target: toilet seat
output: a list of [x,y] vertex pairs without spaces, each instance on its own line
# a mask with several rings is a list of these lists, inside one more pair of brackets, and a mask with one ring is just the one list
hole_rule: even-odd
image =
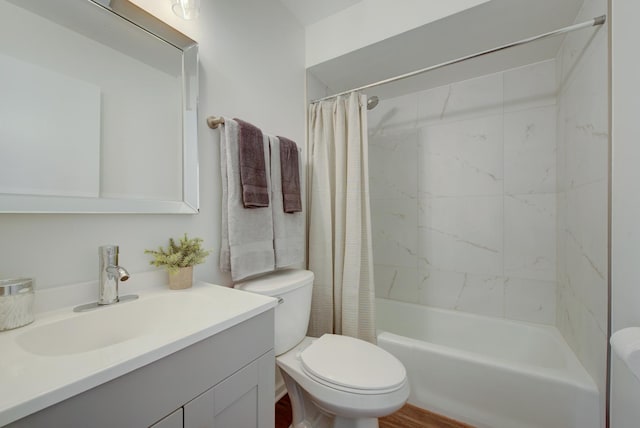
[[325,334],[303,350],[299,355],[301,366],[306,375],[325,386],[342,391],[358,394],[383,394],[395,391],[403,387],[406,383],[406,371],[403,365],[393,356],[386,351],[370,343],[350,337],[330,334]]

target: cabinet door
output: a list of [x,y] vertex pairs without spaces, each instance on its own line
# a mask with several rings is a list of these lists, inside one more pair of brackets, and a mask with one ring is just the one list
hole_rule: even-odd
[[238,371],[184,406],[184,428],[274,428],[274,380],[275,362],[273,350]]
[[150,428],[183,428],[183,408],[179,408],[179,409],[169,415],[151,426]]

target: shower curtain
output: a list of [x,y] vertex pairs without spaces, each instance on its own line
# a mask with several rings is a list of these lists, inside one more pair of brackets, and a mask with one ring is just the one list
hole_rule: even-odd
[[309,269],[315,273],[311,314],[308,335],[318,337],[325,333],[343,334],[375,343],[373,261],[371,234],[371,219],[369,199],[366,96],[354,93],[348,96],[313,104],[310,108],[308,120],[309,144],[309,196],[308,223]]

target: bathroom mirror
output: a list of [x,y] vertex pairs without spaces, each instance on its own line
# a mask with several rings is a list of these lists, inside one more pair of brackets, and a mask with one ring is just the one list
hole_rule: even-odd
[[197,43],[126,0],[0,0],[0,213],[198,213],[198,194],[197,113],[198,81]]

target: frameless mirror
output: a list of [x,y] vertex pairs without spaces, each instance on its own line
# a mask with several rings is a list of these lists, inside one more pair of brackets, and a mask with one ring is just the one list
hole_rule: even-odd
[[198,75],[197,43],[126,0],[0,0],[0,212],[99,213],[198,213],[197,111]]

